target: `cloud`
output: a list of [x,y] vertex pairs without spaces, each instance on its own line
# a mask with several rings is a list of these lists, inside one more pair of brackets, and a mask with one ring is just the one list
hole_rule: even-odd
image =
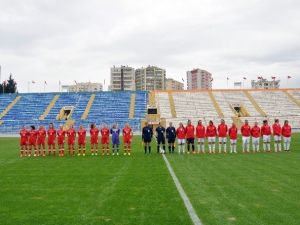
[[47,91],[57,91],[59,79],[64,84],[71,83],[75,80],[80,81],[93,81],[98,82],[109,81],[110,73],[110,67],[114,65],[130,65],[137,68],[142,66],[155,65],[165,68],[168,75],[179,80],[186,75],[186,71],[198,67],[210,71],[214,77],[214,88],[226,88],[226,77],[230,76],[230,81],[238,81],[244,76],[250,77],[245,85],[250,85],[250,80],[255,79],[257,75],[276,76],[282,79],[282,86],[286,86],[286,75],[292,75],[295,82],[290,82],[289,86],[299,86],[300,46],[298,39],[300,35],[300,2],[294,0],[262,1],[257,0],[239,1],[229,0],[225,1],[217,0],[162,0],[158,2],[147,0],[120,0],[112,1],[104,0],[46,1],[30,0],[25,2],[14,0],[1,0],[0,29],[0,64],[2,68],[2,78],[12,72],[17,81],[21,92],[27,91],[27,82],[33,80],[37,81],[37,85],[31,85],[31,91],[41,91],[45,79],[48,83]]

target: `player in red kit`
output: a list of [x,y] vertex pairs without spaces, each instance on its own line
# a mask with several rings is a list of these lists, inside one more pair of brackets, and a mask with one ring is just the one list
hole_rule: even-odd
[[59,156],[62,157],[64,156],[64,151],[65,135],[65,131],[63,130],[63,126],[60,126],[58,131],[57,132],[57,142],[58,146]]
[[55,144],[56,134],[56,130],[54,128],[53,123],[50,123],[47,133],[48,137],[48,155],[50,156],[53,151],[53,153],[54,157],[56,154],[56,148]]
[[232,126],[230,127],[228,132],[230,140],[230,153],[237,153],[236,146],[237,146],[238,130],[235,124],[236,123],[232,123]]
[[254,153],[260,151],[259,148],[260,143],[261,131],[260,127],[258,126],[258,122],[255,122],[254,126],[251,129],[252,142],[253,150]]
[[217,128],[218,132],[219,146],[219,153],[223,152],[222,151],[222,145],[223,147],[224,153],[227,153],[226,147],[227,137],[228,128],[226,124],[225,125],[225,120],[223,119],[221,119],[221,123],[222,124],[218,125],[218,130]]
[[86,146],[86,131],[82,125],[80,125],[79,129],[77,133],[78,133],[78,155],[79,157],[82,153],[82,155],[85,156]]
[[198,125],[196,127],[196,132],[197,144],[198,142],[197,146],[198,154],[200,153],[200,148],[202,153],[205,153],[205,126],[203,126],[202,121],[203,120],[199,120],[198,123]]
[[108,126],[104,125],[103,126],[100,132],[101,132],[101,140],[102,150],[102,154],[103,156],[106,152],[106,155],[109,155],[109,138],[110,130],[106,127]]
[[248,122],[248,120],[245,120],[245,123],[241,126],[242,142],[242,147],[243,153],[248,152],[249,152],[250,138],[251,132],[251,128]]
[[215,126],[214,125],[212,119],[211,121],[210,119],[209,124],[206,129],[206,134],[208,141],[209,153],[212,154],[210,153],[215,153],[215,145],[217,133],[217,130]]
[[37,133],[35,129],[35,125],[34,127],[32,124],[31,129],[29,132],[29,139],[28,156],[31,156],[32,152],[32,149],[34,149],[34,155],[36,158],[37,154],[37,145],[36,147],[37,139]]
[[289,124],[288,120],[286,120],[285,119],[284,124],[281,131],[283,137],[284,147],[284,151],[290,151],[290,145],[291,141],[292,129],[290,125]]
[[130,124],[126,123],[124,128],[123,129],[123,134],[124,150],[124,155],[128,154],[129,156],[131,153],[131,144],[133,135],[132,130],[129,126],[129,125]]
[[40,155],[46,156],[46,150],[45,145],[46,135],[47,133],[43,126],[40,126],[37,132],[37,140],[38,152],[38,156],[42,156]]
[[72,124],[68,130],[67,131],[68,150],[68,154],[70,157],[72,151],[72,156],[76,155],[75,154],[75,146],[76,132],[74,128],[73,129],[73,125]]
[[24,125],[20,131],[20,157],[27,156],[27,149],[29,134],[29,132],[25,127]]
[[281,149],[281,126],[278,119],[275,119],[274,122],[274,124],[272,125],[274,141],[274,150],[275,152],[279,151],[280,153]]
[[261,134],[263,138],[263,148],[264,152],[269,152],[271,151],[270,147],[271,131],[271,127],[269,125],[267,120],[265,120],[264,119],[263,124],[261,128]]
[[91,151],[91,155],[93,155],[91,156],[98,155],[98,140],[99,130],[94,123],[92,125],[91,123],[90,136]]
[[190,144],[192,147],[192,153],[195,154],[194,137],[195,133],[195,129],[193,125],[191,124],[191,120],[188,120],[186,128],[186,135],[187,145],[188,155],[190,152]]
[[182,123],[180,121],[179,126],[176,131],[176,132],[178,139],[178,152],[180,155],[181,151],[181,147],[182,149],[183,155],[185,152],[185,142],[186,134],[186,130]]

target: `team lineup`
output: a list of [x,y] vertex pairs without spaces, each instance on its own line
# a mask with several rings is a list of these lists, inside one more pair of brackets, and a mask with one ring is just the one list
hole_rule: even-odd
[[[208,149],[208,153],[212,154],[216,153],[216,143],[218,143],[218,153],[227,153],[227,137],[229,137],[230,143],[230,153],[237,153],[237,144],[239,129],[233,122],[229,129],[224,120],[222,118],[220,124],[216,127],[211,120],[206,128],[203,124],[201,120],[199,120],[196,128],[189,119],[185,127],[182,122],[177,129],[170,122],[166,130],[160,123],[155,130],[155,134],[157,145],[157,153],[167,153],[166,148],[166,142],[170,154],[175,152],[175,142],[177,138],[177,153],[206,153],[205,146],[205,140],[207,140]],[[75,144],[77,135],[77,156],[86,156],[86,146],[87,132],[85,128],[81,125],[77,131],[71,126],[66,132],[61,125],[57,131],[51,122],[47,131],[42,125],[37,131],[33,125],[29,131],[24,126],[20,131],[20,156],[38,156],[46,156],[46,137],[47,139],[48,155],[56,155],[56,145],[58,148],[58,155],[61,157],[65,155],[65,138],[67,135],[67,148],[69,156],[75,156]],[[284,121],[284,125],[282,127],[276,118],[271,128],[267,120],[263,121],[261,128],[257,122],[251,127],[246,119],[240,130],[242,141],[242,153],[250,153],[250,140],[252,144],[252,152],[260,152],[260,139],[262,138],[264,152],[271,152],[271,136],[273,136],[274,142],[274,152],[280,152],[283,144],[284,151],[290,151],[292,129],[287,120]],[[90,129],[90,152],[92,156],[98,155],[99,139],[100,135],[101,151],[102,155],[116,155],[120,155],[120,141],[121,129],[114,123],[110,129],[104,124],[101,129],[98,129],[95,124],[91,124]],[[151,144],[153,137],[153,130],[151,125],[146,123],[142,130],[142,140],[144,147],[145,154],[151,153]],[[124,155],[131,155],[131,147],[133,132],[129,125],[127,123],[122,130],[123,142],[123,151]],[[197,146],[197,151],[195,148],[195,141]],[[110,135],[111,137],[111,146],[110,143]]]

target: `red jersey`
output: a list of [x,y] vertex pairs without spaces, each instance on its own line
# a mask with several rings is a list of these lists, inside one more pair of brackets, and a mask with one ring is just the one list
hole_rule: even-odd
[[281,134],[281,127],[279,123],[274,123],[272,126],[273,131],[273,135],[276,136],[280,136]]
[[228,128],[226,124],[220,124],[218,127],[218,133],[219,137],[226,137],[227,135]]
[[29,131],[25,129],[21,129],[23,130],[20,130],[20,135],[21,139],[26,140],[28,139],[29,135]]
[[283,136],[286,137],[291,137],[292,131],[291,126],[289,125],[285,125],[283,126],[281,131]]
[[37,134],[38,140],[42,140],[40,141],[45,140],[46,136],[46,130],[44,129],[39,129],[37,132]]
[[90,133],[91,137],[96,138],[98,137],[99,133],[99,129],[97,128],[92,128],[91,130],[90,128]]
[[257,138],[261,136],[261,130],[259,126],[253,126],[251,129],[251,136]]
[[132,129],[130,127],[127,127],[123,128],[123,138],[126,139],[130,139],[131,137]]
[[30,145],[35,145],[37,140],[37,132],[34,130],[30,130],[29,133],[29,141]]
[[206,136],[209,137],[216,137],[217,135],[217,130],[215,126],[213,125],[209,125],[208,127],[207,125],[206,132]]
[[241,132],[242,136],[247,137],[249,137],[251,134],[251,127],[248,125],[244,124],[241,128]]
[[55,129],[51,128],[52,129],[48,129],[47,133],[48,137],[48,139],[55,139],[56,135],[56,133]]
[[67,130],[67,135],[68,139],[75,140],[76,136],[76,132],[74,128],[71,128]]
[[59,143],[60,141],[60,143],[64,141],[65,137],[65,131],[63,130],[58,130],[57,133],[57,138]]
[[108,128],[102,128],[101,131],[101,136],[104,137],[109,137],[110,132]]
[[83,127],[82,129],[79,129],[78,132],[78,139],[83,140],[86,138],[86,131]]
[[238,136],[238,130],[236,126],[232,126],[231,128],[230,126],[228,133],[231,140],[236,140]]
[[261,134],[264,135],[271,135],[271,127],[268,125],[263,125],[261,128]]
[[176,129],[178,130],[176,132],[178,139],[185,139],[186,133],[186,129],[184,127],[180,127]]
[[197,125],[196,130],[196,137],[199,138],[204,138],[205,136],[205,127],[202,125]]
[[186,128],[186,137],[189,138],[194,138],[195,129],[193,125],[188,125]]

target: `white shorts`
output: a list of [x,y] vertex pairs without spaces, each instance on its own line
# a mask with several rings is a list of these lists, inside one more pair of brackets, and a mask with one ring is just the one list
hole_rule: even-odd
[[219,137],[218,139],[219,143],[226,143],[227,139],[226,137]]
[[291,141],[291,137],[283,137],[284,144],[285,143],[290,143]]
[[243,136],[242,139],[243,144],[249,144],[250,142],[250,137]]
[[197,138],[197,142],[200,143],[204,143],[204,140],[206,139],[202,138]]
[[260,139],[260,137],[252,137],[252,144],[259,145]]
[[236,144],[237,143],[237,139],[230,139],[230,143],[232,144]]
[[209,143],[212,142],[212,143],[216,142],[216,137],[208,137],[208,141]]
[[279,135],[274,135],[274,141],[281,141],[281,136]]
[[270,141],[270,135],[263,135],[263,142],[265,143],[269,143]]
[[185,144],[185,139],[178,139],[178,144],[180,145],[181,144]]

